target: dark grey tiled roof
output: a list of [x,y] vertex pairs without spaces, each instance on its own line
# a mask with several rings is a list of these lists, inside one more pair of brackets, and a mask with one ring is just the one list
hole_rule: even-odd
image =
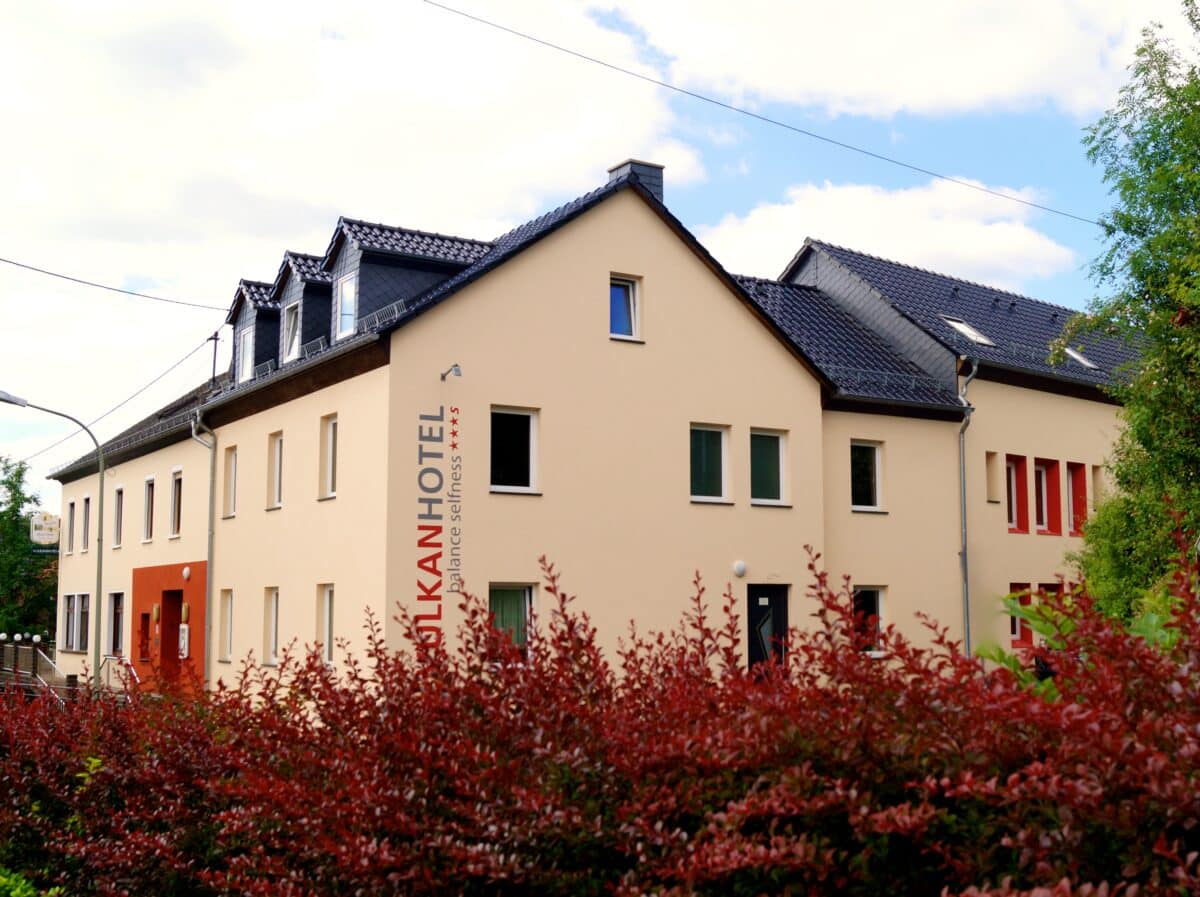
[[959,409],[962,405],[948,388],[890,349],[876,334],[845,311],[818,289],[736,274],[735,279],[750,298],[779,328],[793,344],[835,387],[839,395],[887,402]]
[[409,229],[342,217],[339,221],[334,241],[342,232],[365,250],[381,252],[464,265],[470,265],[487,253],[492,247],[490,243],[471,239]]
[[243,279],[239,281],[238,290],[242,292],[244,296],[256,306],[270,305],[270,295],[272,283],[254,281]]
[[[1096,385],[1108,384],[1118,367],[1135,359],[1137,353],[1122,340],[1089,336],[1073,347],[1098,367],[1093,370],[1070,358],[1056,366],[1046,361],[1051,342],[1058,338],[1066,322],[1075,314],[1073,310],[1000,289],[917,268],[815,240],[808,240],[805,244],[825,253],[867,282],[903,314],[945,346],[959,354],[977,356],[981,361],[1038,375]],[[960,334],[946,322],[945,317],[959,318],[991,340],[995,346],[981,345]]]
[[289,265],[299,278],[305,281],[324,283],[329,283],[331,279],[331,274],[322,268],[323,257],[289,251],[285,255],[284,264]]

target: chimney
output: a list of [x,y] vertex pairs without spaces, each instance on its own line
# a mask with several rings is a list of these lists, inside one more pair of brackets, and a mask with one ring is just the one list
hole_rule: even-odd
[[663,165],[633,159],[629,159],[609,169],[609,182],[630,174],[635,174],[642,186],[650,192],[659,202],[663,202]]

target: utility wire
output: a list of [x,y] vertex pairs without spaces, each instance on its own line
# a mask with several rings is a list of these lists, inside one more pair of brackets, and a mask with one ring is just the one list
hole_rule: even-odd
[[[152,380],[116,405],[93,420],[88,422],[89,427],[93,426],[136,398],[183,364],[203,348],[211,341],[211,337],[206,339],[196,347]],[[79,429],[23,459],[22,463],[26,463],[44,453],[58,446],[83,432],[83,429]]]
[[83,285],[127,295],[165,303],[189,307],[225,311],[225,307],[190,302],[147,294],[95,282],[31,265],[6,258],[0,257],[0,262],[16,267]]
[[760,114],[752,111],[638,72],[495,22],[440,3],[435,0],[423,0],[426,4],[475,22],[611,70],[753,119],[847,150],[937,179],[996,197],[1088,224],[1102,226],[1096,220],[1034,202],[978,184],[941,173]]

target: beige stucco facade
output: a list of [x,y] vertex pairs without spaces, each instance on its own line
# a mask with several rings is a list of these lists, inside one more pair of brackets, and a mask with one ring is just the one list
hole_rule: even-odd
[[[404,646],[400,609],[415,617],[424,637],[454,637],[461,587],[487,599],[489,587],[529,587],[537,615],[550,611],[538,558],[553,562],[610,653],[634,622],[641,633],[675,627],[689,607],[693,576],[699,572],[714,610],[728,585],[745,631],[763,590],[785,603],[787,624],[804,627],[812,617],[807,546],[814,546],[834,583],[878,590],[880,619],[920,642],[929,639],[920,612],[963,635],[958,420],[943,406],[937,414],[827,402],[829,386],[704,255],[640,193],[624,189],[594,206],[369,346],[375,360],[327,376],[303,373],[243,386],[205,411],[215,445],[213,554],[205,573],[212,600],[204,622],[208,682],[234,677],[239,662],[336,638],[361,655],[368,611],[382,626],[390,646]],[[1089,509],[1117,429],[1112,404],[979,378],[970,383],[965,459],[972,641],[1009,643],[1009,621],[999,601],[1013,583],[1052,583],[1080,539],[1070,533],[1065,480],[1059,491],[1061,534],[1011,533],[1002,471],[1008,455],[1086,468]],[[105,592],[144,593],[124,614],[122,645],[132,653],[144,613],[163,614],[184,566],[207,561],[210,450],[182,434],[175,443],[120,464],[108,473],[105,539],[112,530],[113,489],[125,488],[122,546],[105,545]],[[532,481],[526,489],[492,485],[493,411],[530,416]],[[78,544],[62,558],[60,585],[60,667],[79,673],[85,656],[61,644],[65,596],[93,592],[95,547],[82,554]],[[715,500],[691,496],[692,428],[719,432],[723,493]],[[781,498],[771,503],[751,500],[751,434],[780,437]],[[875,446],[877,507],[854,507],[851,493],[851,445]],[[615,277],[636,286],[636,339],[610,335],[609,287]],[[95,493],[95,475],[64,483],[64,516]],[[157,483],[155,536],[141,542],[145,478]],[[183,499],[180,534],[168,534],[172,475],[183,471]]]

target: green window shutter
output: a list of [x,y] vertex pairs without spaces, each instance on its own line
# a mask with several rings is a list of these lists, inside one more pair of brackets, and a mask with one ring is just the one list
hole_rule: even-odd
[[508,632],[516,645],[523,646],[526,641],[526,632],[528,601],[528,590],[522,587],[491,587],[489,591],[489,610],[492,616],[494,629]]
[[768,434],[751,434],[751,499],[781,501],[780,436]]

